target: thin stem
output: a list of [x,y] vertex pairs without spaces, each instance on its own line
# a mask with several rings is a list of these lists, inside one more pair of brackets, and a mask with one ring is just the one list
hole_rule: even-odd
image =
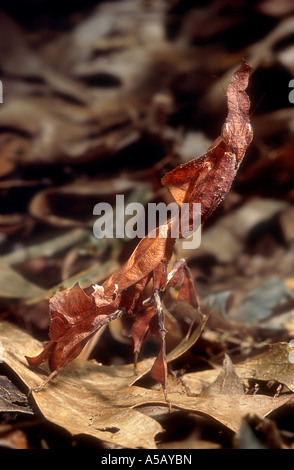
[[165,324],[165,319],[164,314],[161,303],[161,296],[158,290],[155,290],[153,294],[156,306],[158,318],[159,330],[161,341],[161,348],[162,356],[164,367],[164,376],[162,385],[165,399],[169,406],[169,409],[171,409],[171,404],[168,398],[167,391],[167,370],[166,347],[166,342],[165,338],[167,332]]

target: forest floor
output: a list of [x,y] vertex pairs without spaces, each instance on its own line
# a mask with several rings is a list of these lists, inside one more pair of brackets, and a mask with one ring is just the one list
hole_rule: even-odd
[[[294,114],[290,83],[294,76],[294,9],[292,1],[213,0],[208,2],[145,0],[57,2],[30,0],[4,2],[0,14],[0,76],[4,97],[0,107],[0,362],[0,447],[18,449],[92,448],[99,449],[145,448],[150,449],[286,449],[294,447],[294,361],[290,342],[294,337]],[[101,283],[128,259],[139,240],[118,237],[99,239],[94,236],[95,205],[100,202],[114,205],[117,195],[124,195],[125,205],[135,201],[145,206],[151,202],[170,202],[170,196],[160,182],[162,177],[176,166],[204,154],[220,133],[227,111],[225,89],[244,57],[253,68],[248,89],[254,137],[228,196],[202,228],[201,243],[198,249],[188,249],[178,240],[173,259],[185,258],[193,276],[201,307],[209,319],[199,337],[187,337],[192,314],[170,294],[163,306],[167,322],[168,392],[173,407],[169,411],[160,386],[151,379],[149,371],[159,346],[156,337],[149,334],[140,353],[137,376],[133,369],[133,352],[128,325],[118,319],[102,330],[77,358],[41,392],[28,394],[43,374],[30,369],[24,357],[38,354],[48,339],[49,300],[58,289]]]

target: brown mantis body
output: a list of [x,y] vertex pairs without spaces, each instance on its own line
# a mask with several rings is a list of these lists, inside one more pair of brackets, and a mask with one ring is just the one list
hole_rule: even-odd
[[[172,218],[167,223],[165,237],[161,237],[158,228],[153,239],[148,235],[142,239],[126,263],[100,286],[92,286],[84,291],[77,284],[70,289],[58,292],[50,299],[50,324],[49,333],[50,341],[41,353],[35,357],[26,357],[31,366],[36,366],[48,360],[49,367],[52,372],[42,385],[39,390],[72,360],[77,357],[86,343],[102,326],[122,316],[133,317],[133,334],[135,363],[152,319],[157,315],[157,328],[160,339],[160,350],[151,370],[152,377],[162,384],[167,401],[167,367],[165,338],[166,330],[164,315],[161,305],[161,300],[168,288],[180,284],[179,299],[189,303],[198,311],[198,301],[192,276],[184,260],[177,261],[168,275],[167,267],[172,255],[176,239],[171,236]],[[244,60],[239,69],[233,74],[227,90],[228,108],[228,115],[220,136],[205,155],[179,166],[164,176],[161,183],[168,188],[179,207],[185,202],[189,206],[189,226],[197,230],[197,221],[193,220],[193,203],[201,203],[201,224],[205,221],[222,201],[230,189],[244,155],[252,139],[252,130],[249,118],[249,99],[246,93],[251,68]],[[144,299],[145,289],[149,281],[153,281],[153,296]]]

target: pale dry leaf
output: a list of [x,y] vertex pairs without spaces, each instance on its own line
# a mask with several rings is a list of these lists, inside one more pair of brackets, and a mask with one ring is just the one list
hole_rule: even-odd
[[[122,447],[134,448],[138,447],[149,448],[155,448],[155,436],[162,431],[161,425],[154,420],[131,408],[137,404],[136,390],[140,400],[145,403],[144,389],[137,387],[128,387],[128,383],[134,371],[130,368],[102,367],[95,363],[76,360],[67,370],[66,375],[62,374],[49,386],[38,393],[31,392],[36,404],[42,414],[50,421],[64,428],[73,435],[86,434]],[[3,346],[3,360],[20,378],[28,388],[38,387],[43,381],[43,375],[38,375],[28,367],[24,355],[29,354],[33,355],[39,352],[42,346],[25,332],[7,322],[0,322],[0,335]],[[153,399],[164,402],[160,392],[151,392],[146,390],[147,395],[151,394]]]
[[4,264],[0,264],[0,274],[1,278],[0,293],[0,297],[20,299],[25,298],[30,298],[38,296],[43,296],[46,291],[40,287],[26,279],[20,274],[9,266],[7,266]]
[[[165,405],[168,413],[167,404],[161,392],[131,385],[134,377],[133,365],[117,366],[102,366],[93,361],[84,361],[76,358],[48,386],[38,393],[32,392],[37,406],[46,419],[64,428],[74,435],[85,434],[93,436],[103,441],[110,442],[119,446],[131,448],[139,447],[152,448],[156,447],[155,439],[157,434],[162,432],[162,427],[157,421],[139,412],[140,407],[149,404]],[[223,394],[211,396],[190,396],[170,391],[169,398],[173,408],[184,410],[211,417],[237,433],[243,416],[252,411],[263,417],[290,400],[293,394],[284,395],[276,398],[260,395],[235,394],[233,398],[234,405],[232,408],[232,396]],[[0,335],[3,346],[3,360],[29,388],[39,387],[43,381],[43,375],[35,372],[27,366],[24,355],[40,353],[42,345],[23,331],[7,322],[0,322]],[[137,364],[139,375],[150,369],[153,359],[148,359]]]
[[182,378],[182,381],[187,388],[190,394],[200,394],[195,397],[195,401],[200,409],[206,409],[208,414],[229,428],[237,432],[240,426],[243,417],[250,413],[254,413],[263,418],[292,399],[293,394],[286,394],[279,397],[274,397],[262,395],[248,395],[243,392],[242,378],[247,374],[242,370],[234,367],[230,359],[226,356],[223,367],[211,370],[188,374]]
[[253,378],[257,380],[274,381],[286,385],[293,393],[294,389],[294,364],[291,360],[290,354],[293,353],[293,348],[292,350],[288,343],[280,342],[268,346],[264,352],[235,366],[237,374],[249,378]]
[[236,372],[232,362],[228,355],[225,356],[223,363],[223,367],[219,373],[217,377],[208,387],[204,387],[201,392],[201,396],[229,395],[243,395],[244,392],[244,388],[242,383]]
[[[243,381],[251,378],[256,380],[269,381],[274,381],[286,385],[294,393],[294,364],[290,360],[291,358],[290,353],[293,357],[293,350],[287,343],[281,342],[266,346],[266,350],[252,358],[245,360],[234,365],[234,369],[238,377]],[[222,367],[217,367],[213,369],[185,374],[181,379],[190,394],[196,394],[200,393],[202,389],[211,385],[220,373]]]
[[234,397],[227,395],[219,395],[204,397],[198,397],[194,398],[194,403],[186,400],[186,407],[183,399],[181,405],[181,409],[186,409],[190,411],[194,411],[211,417],[218,421],[233,431],[238,432],[243,417],[249,413],[255,413],[261,417],[265,417],[288,402],[292,397],[292,395],[281,396],[276,398],[263,395],[245,395],[234,395]]
[[218,368],[211,369],[195,372],[187,373],[180,378],[182,382],[186,388],[189,396],[195,396],[199,395],[204,388],[209,386],[218,376],[222,367],[216,367]]

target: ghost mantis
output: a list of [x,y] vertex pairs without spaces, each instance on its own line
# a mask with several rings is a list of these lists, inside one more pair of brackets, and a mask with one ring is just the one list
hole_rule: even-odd
[[[135,366],[145,337],[155,319],[160,341],[160,349],[151,370],[151,376],[161,384],[168,403],[167,388],[166,328],[164,313],[162,307],[162,300],[168,288],[180,285],[177,298],[191,305],[200,318],[200,333],[206,321],[199,308],[196,291],[191,273],[184,259],[177,260],[169,273],[167,268],[171,258],[176,239],[172,237],[172,226],[174,222],[172,218],[166,222],[165,237],[160,237],[160,226],[152,236],[149,234],[141,240],[125,264],[107,279],[101,286],[95,285],[84,290],[77,284],[71,288],[56,293],[50,300],[49,305],[50,313],[49,342],[38,356],[26,358],[30,365],[35,367],[48,360],[51,373],[37,390],[41,389],[71,361],[78,356],[85,345],[101,327],[118,318],[129,317],[133,319],[133,337],[135,361]],[[193,203],[201,204],[201,223],[204,223],[228,193],[247,149],[253,136],[249,113],[250,103],[246,90],[252,69],[244,59],[239,68],[232,76],[227,89],[228,114],[222,129],[222,133],[204,155],[181,165],[165,175],[161,182],[168,189],[181,210],[183,203],[188,207],[189,226],[196,230],[200,223],[194,220]],[[152,282],[152,296],[146,297],[146,285]],[[183,237],[180,226],[179,237]]]

